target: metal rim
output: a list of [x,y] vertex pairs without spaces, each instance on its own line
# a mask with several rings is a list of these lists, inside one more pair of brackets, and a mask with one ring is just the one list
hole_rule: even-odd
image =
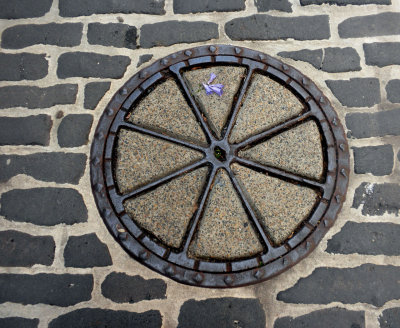
[[[135,75],[114,95],[100,119],[95,134],[91,150],[91,183],[97,207],[109,230],[130,255],[148,267],[179,282],[195,286],[221,288],[242,286],[256,283],[270,278],[286,270],[311,253],[333,223],[344,201],[348,183],[349,165],[348,147],[343,128],[329,101],[311,80],[290,66],[265,54],[245,48],[225,45],[210,45],[184,50],[168,56],[156,62]],[[202,151],[206,156],[204,160],[176,172],[155,182],[157,184],[162,183],[183,172],[210,163],[212,167],[205,190],[209,189],[218,168],[225,167],[232,161],[321,190],[322,198],[309,218],[295,234],[282,245],[274,247],[264,232],[234,175],[228,170],[229,176],[264,244],[268,250],[265,254],[249,259],[219,263],[193,260],[185,255],[194,233],[207,197],[207,190],[200,198],[199,208],[192,219],[183,248],[180,252],[173,252],[145,235],[124,211],[123,200],[154,186],[154,182],[124,196],[120,196],[116,190],[112,169],[112,157],[117,131],[121,126]],[[311,118],[318,122],[325,140],[327,163],[325,181],[321,183],[274,168],[256,163],[236,156],[238,150],[248,145]],[[123,120],[127,113],[145,90],[164,78],[165,74],[172,74],[180,84],[209,142],[209,146],[203,147],[136,126]],[[289,88],[306,104],[308,110],[299,116],[276,126],[235,145],[229,145],[227,138],[232,128],[241,103],[252,75],[255,71],[264,71]],[[227,123],[224,137],[218,141],[210,130],[187,87],[181,73],[182,70],[194,65],[214,64],[238,64],[247,67],[247,73]],[[228,161],[217,161],[213,154],[216,146],[227,151]]]

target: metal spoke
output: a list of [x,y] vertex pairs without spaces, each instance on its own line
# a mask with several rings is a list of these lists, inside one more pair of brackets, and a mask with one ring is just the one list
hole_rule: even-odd
[[311,111],[308,111],[299,116],[277,125],[271,128],[256,135],[254,135],[241,142],[238,144],[234,145],[236,149],[239,149],[249,145],[257,142],[274,134],[278,133],[282,130],[289,128],[298,123],[314,115]]
[[212,133],[205,120],[194,99],[189,90],[188,86],[187,86],[181,73],[180,72],[180,66],[171,66],[170,69],[175,75],[181,86],[186,96],[189,100],[190,104],[199,123],[200,123],[203,130],[209,142],[212,138],[213,140]]
[[183,146],[193,149],[198,151],[205,152],[207,148],[182,140],[160,133],[141,127],[129,122],[120,122],[120,127],[122,127],[142,133],[157,138],[177,144]]
[[120,201],[123,202],[128,199],[138,195],[149,190],[159,186],[189,171],[195,170],[196,169],[202,166],[207,163],[207,159],[202,159],[202,160],[193,164],[187,166],[166,176],[159,179],[148,184],[138,188],[124,195],[120,195]]
[[249,70],[241,87],[237,100],[235,104],[231,115],[229,119],[228,118],[228,123],[226,129],[224,137],[224,140],[228,138],[234,125],[236,121],[236,117],[238,113],[243,99],[248,87],[252,75],[254,71],[254,68],[250,67],[249,66]]
[[289,173],[277,168],[271,167],[267,165],[262,164],[246,159],[238,157],[235,157],[234,161],[245,166],[259,171],[259,170],[270,173],[286,180],[291,180],[301,184],[306,185],[312,188],[316,188],[324,190],[326,188],[325,184],[293,174]]
[[268,250],[268,251],[272,251],[273,247],[267,236],[264,231],[259,221],[249,203],[239,183],[236,178],[231,169],[227,169],[228,173],[233,184],[240,198],[246,209],[246,210],[258,232],[261,236],[263,243],[267,246]]
[[206,185],[201,196],[200,197],[200,201],[195,215],[193,219],[189,230],[184,241],[184,247],[182,253],[183,253],[187,254],[190,244],[192,240],[198,224],[201,216],[203,214],[203,210],[208,196],[212,186],[217,170],[214,166],[208,178],[207,184]]

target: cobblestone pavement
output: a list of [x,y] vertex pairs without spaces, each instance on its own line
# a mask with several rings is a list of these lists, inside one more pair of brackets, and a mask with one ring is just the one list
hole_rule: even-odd
[[[275,327],[329,327],[374,328],[400,327],[400,227],[399,223],[400,193],[400,0],[115,0],[0,0],[1,53],[0,60],[0,327],[145,327]],[[310,256],[286,272],[268,281],[248,287],[232,289],[205,289],[182,285],[152,271],[130,258],[108,232],[97,210],[90,187],[88,154],[98,120],[111,97],[129,77],[145,66],[173,52],[204,44],[232,44],[258,50],[281,59],[311,78],[330,99],[346,129],[351,155],[351,173],[347,198],[335,224]]]

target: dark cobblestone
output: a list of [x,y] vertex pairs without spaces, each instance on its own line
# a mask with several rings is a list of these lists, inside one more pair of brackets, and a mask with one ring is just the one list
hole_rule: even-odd
[[287,12],[292,12],[292,4],[287,0],[255,0],[255,4],[258,12],[266,12],[271,10],[275,10]]
[[346,48],[330,48],[311,50],[306,49],[298,51],[288,52],[281,52],[277,54],[280,56],[297,60],[304,61],[309,63],[316,68],[328,72],[340,72],[357,71],[361,70],[360,63],[360,58],[356,50],[352,48],[348,47]]
[[150,61],[153,57],[153,55],[151,54],[140,55],[137,65],[137,67],[138,67],[145,63]]
[[393,169],[394,159],[394,154],[393,149],[391,145],[383,145],[379,146],[371,146],[356,148],[358,147],[353,147],[354,155],[354,168],[356,174],[361,174],[370,173],[377,176],[381,176],[391,174]]
[[392,12],[387,12],[373,15],[363,16],[348,18],[338,25],[339,35],[342,38],[350,38],[367,37],[389,35],[396,35],[400,34],[400,13]]
[[352,78],[349,80],[327,80],[326,83],[340,103],[345,106],[350,107],[371,107],[381,102],[379,79],[375,78]]
[[117,79],[123,77],[127,67],[131,61],[129,57],[123,56],[111,56],[94,53],[78,52],[72,52],[70,53],[64,53],[59,57],[58,62],[57,74],[59,78],[78,77],[82,77],[86,78],[90,77],[109,78],[115,78]]
[[0,87],[0,109],[16,107],[25,107],[30,109],[51,107],[56,105],[73,104],[76,102],[76,97],[78,89],[78,85],[74,84],[61,84],[42,88],[34,86],[10,86]]
[[86,84],[84,93],[85,93],[84,103],[84,107],[87,109],[95,109],[95,108],[108,90],[109,90],[111,83],[109,82],[92,82],[87,84]]
[[381,315],[379,317],[380,328],[393,328],[400,327],[400,308],[391,308],[383,311]]
[[391,80],[387,83],[386,88],[387,98],[390,102],[395,103],[400,103],[400,79],[396,79],[398,80]]
[[19,189],[14,189],[2,194],[0,202],[1,206],[0,210],[0,214],[9,220],[20,222],[29,222],[35,224],[47,226],[51,226],[63,223],[70,225],[82,222],[86,222],[88,217],[87,210],[82,197],[80,193],[75,190],[67,188],[52,188]]
[[140,276],[129,276],[124,273],[112,272],[105,279],[101,286],[103,296],[117,303],[136,303],[144,300],[161,299],[166,299],[166,291],[167,287],[164,281],[160,279],[154,279],[146,280]]
[[91,299],[91,294],[93,287],[93,275],[49,274],[40,273],[35,275],[17,274],[0,274],[0,303],[11,302],[25,304],[37,304],[42,303],[52,305],[65,307],[77,304]]
[[0,0],[0,19],[12,19],[27,18],[40,17],[49,11],[53,0],[35,0],[37,1],[25,0],[12,1],[6,0]]
[[351,5],[363,5],[372,4],[385,5],[389,5],[391,4],[391,0],[300,0],[300,2],[302,6],[313,5],[318,5],[325,4],[342,6]]
[[112,265],[112,261],[107,245],[101,242],[98,238],[94,232],[93,233],[80,236],[73,236],[69,237],[68,241],[65,248],[64,253],[65,266],[68,267],[89,268],[96,267],[102,267]]
[[11,267],[30,267],[35,264],[50,265],[53,263],[54,258],[55,244],[53,238],[50,236],[34,236],[14,230],[0,231],[0,252],[3,256],[0,256],[0,266]]
[[399,57],[400,49],[400,42],[385,42],[383,43],[376,43],[364,44],[363,46],[365,54],[366,64],[371,66],[375,66],[382,67],[392,65],[400,65],[400,55]]
[[389,214],[394,214],[398,216],[400,208],[400,185],[396,184],[389,183],[379,184],[372,184],[364,182],[355,190],[355,193],[352,207],[357,208],[362,207],[362,215],[382,215],[386,212]]
[[201,13],[202,12],[227,12],[245,10],[245,0],[219,0],[215,1],[203,0],[173,0],[173,9],[175,14]]
[[49,115],[39,115],[35,116],[31,116],[18,118],[10,117],[0,117],[0,145],[39,145],[46,146],[49,144],[50,136],[50,132],[52,125],[52,121]]
[[112,1],[96,0],[60,0],[59,3],[60,16],[66,17],[89,16],[93,14],[103,14],[122,13],[127,14],[136,13],[160,15],[165,13],[164,6],[165,0],[137,0],[133,1],[127,0],[116,0]]
[[296,40],[316,40],[327,39],[330,37],[329,20],[329,16],[325,15],[292,17],[277,17],[261,14],[257,14],[251,16],[238,18],[228,21],[225,25],[226,34],[233,40],[269,40],[288,39],[292,38]]
[[354,328],[365,328],[365,317],[363,311],[351,311],[337,307],[327,309],[319,310],[294,318],[289,316],[277,319],[274,324],[274,328],[337,328],[341,327]]
[[160,312],[153,310],[141,313],[122,311],[117,311],[92,308],[78,309],[60,316],[49,323],[49,328],[65,328],[67,327],[82,328],[94,327],[99,328],[125,328],[129,327],[146,328],[161,328],[162,324],[162,318]]
[[95,44],[107,46],[111,46],[115,47],[122,48],[136,49],[137,31],[136,27],[125,24],[115,24],[111,23],[107,24],[93,23],[88,24],[88,30],[87,35],[89,44]]
[[88,114],[71,114],[64,117],[58,129],[57,136],[60,147],[78,147],[84,145],[88,143],[88,138],[92,124],[93,120],[93,116]]
[[67,153],[36,153],[38,154],[24,155],[0,155],[0,182],[7,182],[10,178],[19,174],[26,174],[38,180],[60,183],[67,183],[78,184],[85,170],[87,156],[85,154]]
[[181,307],[178,322],[179,320],[178,328],[184,328],[188,327],[195,328],[226,328],[235,327],[258,328],[266,328],[265,314],[258,299],[227,298],[213,298],[201,301],[191,300],[186,301]]
[[39,319],[29,319],[18,317],[9,317],[7,318],[0,318],[0,327],[5,328],[37,328],[39,323]]
[[400,255],[400,241],[398,237],[400,233],[400,225],[389,223],[363,223],[347,222],[340,232],[335,235],[328,241],[327,252],[330,253],[351,254],[355,253],[369,255],[379,255],[396,256]]
[[36,80],[40,79],[44,77],[48,74],[48,63],[45,57],[45,54],[33,54],[29,53],[11,54],[0,53],[0,80],[12,81],[31,80]]
[[375,113],[352,113],[346,115],[346,123],[347,127],[351,132],[351,136],[357,138],[364,138],[380,136],[391,135],[400,135],[400,126],[398,123],[400,120],[400,109],[396,109],[392,110],[382,111]]
[[193,22],[183,21],[169,21],[152,24],[144,24],[141,29],[140,44],[142,48],[149,48],[157,46],[168,46],[179,43],[188,43],[205,41],[217,38],[219,37],[218,29],[218,25],[214,23],[202,21]]
[[59,24],[52,23],[48,24],[38,25],[30,24],[13,26],[3,31],[1,44],[3,48],[15,49],[19,49],[36,44],[54,45],[62,47],[70,47],[79,45],[81,42],[83,23],[71,23]]
[[383,306],[386,302],[400,298],[400,287],[398,282],[398,278],[400,274],[400,267],[385,265],[366,264],[353,268],[318,268],[314,270],[310,276],[301,279],[292,287],[277,294],[277,300],[283,301],[287,303],[320,304],[328,304],[332,302],[340,302],[344,304],[364,303],[371,304],[377,307]]

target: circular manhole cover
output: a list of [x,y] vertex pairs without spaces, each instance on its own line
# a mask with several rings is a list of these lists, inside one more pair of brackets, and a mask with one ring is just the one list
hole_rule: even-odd
[[[112,99],[101,118],[95,134],[91,155],[91,181],[98,208],[109,230],[132,256],[147,266],[182,283],[206,287],[234,287],[255,283],[271,277],[287,269],[310,253],[333,223],[344,199],[348,181],[349,161],[348,147],[341,124],[330,103],[313,82],[293,68],[262,53],[244,48],[222,45],[195,48],[170,55],[139,72],[126,83]],[[203,83],[213,85],[218,90],[223,85],[223,95],[207,94]],[[216,76],[213,81],[209,81],[211,74]]]

